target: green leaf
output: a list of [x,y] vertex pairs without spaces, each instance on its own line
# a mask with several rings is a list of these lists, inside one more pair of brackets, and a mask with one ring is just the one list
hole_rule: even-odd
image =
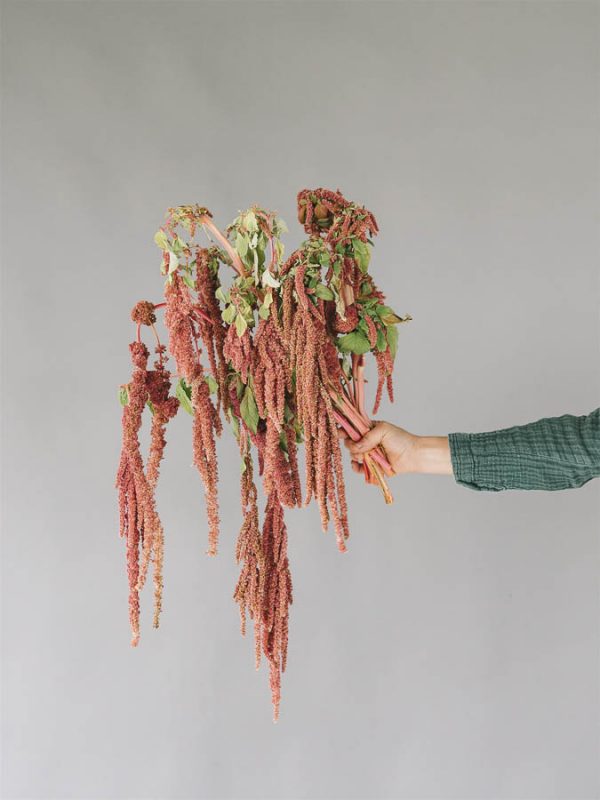
[[247,231],[251,233],[259,231],[257,220],[254,211],[249,211],[244,215],[243,220],[243,224]]
[[121,386],[119,390],[119,398],[121,406],[127,406],[129,402],[129,392],[127,386]]
[[212,375],[205,376],[205,380],[209,388],[210,393],[213,394],[218,391],[218,384]]
[[263,302],[259,309],[259,316],[263,319],[268,319],[270,312],[270,307],[273,301],[273,297],[272,292],[265,293]]
[[252,308],[246,298],[242,295],[238,295],[237,301],[238,311],[243,314],[243,316],[247,318],[252,312]]
[[238,232],[236,239],[235,248],[240,256],[240,257],[244,258],[248,252],[249,244],[248,238],[242,233]]
[[288,227],[284,220],[280,217],[276,217],[273,224],[273,230],[276,235],[280,235],[289,231]]
[[322,267],[327,268],[330,266],[330,255],[328,251],[323,251],[319,253],[318,258],[319,263]]
[[398,333],[397,328],[393,325],[389,325],[386,330],[387,332],[387,338],[390,350],[392,357],[395,357],[397,351]]
[[231,426],[233,430],[234,434],[236,438],[239,438],[239,420],[236,416],[232,414],[231,417]]
[[191,289],[195,289],[195,283],[193,279],[190,275],[186,274],[185,273],[182,277],[185,284]]
[[385,351],[387,347],[387,341],[385,332],[381,329],[378,329],[377,334],[377,341],[376,346],[378,351],[381,352]]
[[225,308],[221,314],[222,318],[227,324],[231,324],[234,320],[236,316],[237,312],[235,305],[229,303]]
[[224,291],[220,285],[216,290],[215,293],[215,297],[220,301],[224,303],[227,303],[227,298]]
[[352,352],[358,354],[364,354],[370,351],[371,347],[368,339],[364,334],[359,331],[354,331],[338,338],[338,346],[345,352]]
[[178,256],[180,256],[185,248],[185,243],[177,234],[173,240],[171,244],[172,249],[174,253]]
[[388,306],[380,305],[376,307],[376,312],[383,323],[388,326],[400,323],[407,321],[407,318],[403,318],[395,314],[395,312]]
[[180,402],[180,404],[186,412],[193,416],[194,412],[191,402],[191,387],[188,386],[183,378],[181,378],[176,387],[176,396]]
[[287,454],[288,454],[288,450],[287,437],[283,429],[280,433],[279,441],[279,445],[283,451]]
[[155,412],[155,409],[153,403],[149,400],[148,399],[146,404],[152,414],[153,416]]
[[371,255],[369,246],[364,242],[359,239],[354,239],[353,244],[355,259],[362,273],[366,273],[369,265]]
[[334,296],[333,292],[328,287],[323,284],[318,283],[315,288],[315,295],[319,298],[326,300],[333,300]]
[[240,404],[240,410],[242,418],[248,429],[255,433],[257,432],[259,417],[254,394],[250,386],[248,384],[245,389],[243,397]]
[[238,399],[241,400],[245,389],[245,385],[239,375],[235,375],[236,385],[236,394]]
[[276,258],[278,263],[282,261],[285,249],[283,243],[279,239],[275,239],[274,242],[276,254]]
[[245,319],[242,314],[238,312],[235,321],[235,325],[238,337],[242,337],[247,328],[247,323]]
[[179,260],[177,256],[173,251],[169,251],[169,264],[168,271],[169,275],[175,272],[179,265]]
[[168,239],[164,231],[160,230],[154,236],[154,241],[158,247],[164,250],[168,249],[169,244]]
[[261,281],[264,286],[268,286],[274,288],[278,288],[280,285],[280,281],[274,277],[270,271],[267,269],[263,272]]
[[390,314],[394,314],[393,309],[386,305],[381,304],[376,307],[376,312],[380,318]]

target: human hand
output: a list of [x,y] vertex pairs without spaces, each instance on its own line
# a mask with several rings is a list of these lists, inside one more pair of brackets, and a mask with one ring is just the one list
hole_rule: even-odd
[[447,436],[433,437],[417,436],[389,422],[377,422],[359,441],[353,441],[341,430],[340,435],[349,451],[352,459],[352,470],[364,474],[363,457],[377,446],[382,448],[392,468],[394,474],[417,472],[436,474],[452,474],[452,467]]

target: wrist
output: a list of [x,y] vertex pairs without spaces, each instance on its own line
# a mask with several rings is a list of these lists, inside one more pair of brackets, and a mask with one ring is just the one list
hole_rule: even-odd
[[427,474],[435,474],[452,475],[452,467],[448,436],[417,436],[413,446],[412,472]]

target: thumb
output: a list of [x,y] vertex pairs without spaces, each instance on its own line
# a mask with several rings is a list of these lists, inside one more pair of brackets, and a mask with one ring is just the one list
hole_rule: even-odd
[[365,453],[375,448],[382,440],[385,434],[385,423],[378,423],[358,441],[354,445],[352,449],[358,453]]

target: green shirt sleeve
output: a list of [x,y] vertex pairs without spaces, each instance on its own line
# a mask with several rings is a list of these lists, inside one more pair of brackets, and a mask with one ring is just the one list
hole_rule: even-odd
[[474,490],[497,491],[508,489],[543,490],[551,491],[579,487],[600,474],[600,407],[587,415],[575,416],[566,414],[558,417],[546,418],[524,425],[483,433],[449,433],[449,443],[454,477],[458,483]]

